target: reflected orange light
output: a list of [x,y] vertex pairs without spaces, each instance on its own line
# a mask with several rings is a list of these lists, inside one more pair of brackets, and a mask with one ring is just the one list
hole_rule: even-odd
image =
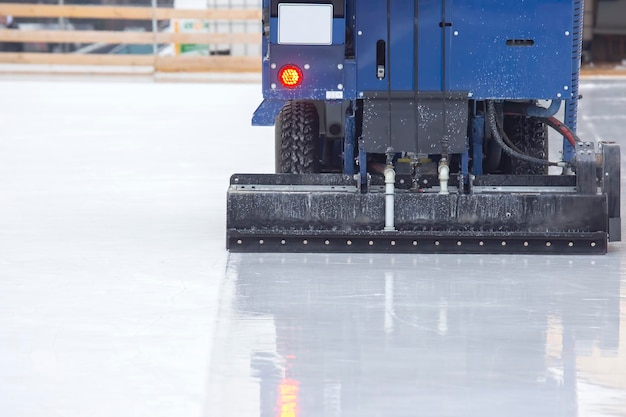
[[282,379],[278,388],[278,412],[277,417],[297,417],[298,411],[298,399],[299,385],[297,381],[290,379]]

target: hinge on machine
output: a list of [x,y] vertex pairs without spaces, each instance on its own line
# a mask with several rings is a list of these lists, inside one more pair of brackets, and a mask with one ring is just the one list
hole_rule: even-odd
[[596,175],[596,157],[594,144],[590,142],[578,142],[576,146],[576,170],[577,190],[579,194],[597,194]]

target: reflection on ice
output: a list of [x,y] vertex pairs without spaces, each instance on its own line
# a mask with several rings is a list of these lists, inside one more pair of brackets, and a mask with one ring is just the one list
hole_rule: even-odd
[[[216,336],[220,350],[214,350],[210,372],[210,396],[237,406],[237,415],[290,417],[325,416],[579,416],[594,408],[583,386],[606,391],[601,386],[621,379],[617,363],[626,357],[620,338],[620,261],[609,256],[600,258],[459,256],[315,255],[234,255],[230,257]],[[614,368],[597,372],[596,366],[605,357],[613,359]],[[614,410],[625,410],[626,399],[617,400]],[[596,277],[598,262],[605,275]]]

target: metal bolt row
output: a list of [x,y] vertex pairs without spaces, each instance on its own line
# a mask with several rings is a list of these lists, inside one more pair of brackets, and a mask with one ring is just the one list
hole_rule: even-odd
[[[545,246],[550,248],[553,244],[549,241],[546,241]],[[346,240],[346,245],[350,246],[354,243],[350,240]],[[396,242],[397,241],[393,240],[389,242],[391,246],[396,246]],[[375,241],[371,240],[367,242],[369,246],[373,246]],[[440,246],[440,241],[437,240],[433,242],[435,246]],[[463,246],[463,241],[457,241],[456,246]],[[525,247],[529,247],[529,242],[524,240],[523,245]],[[569,247],[573,247],[575,243],[571,241],[567,243]],[[264,245],[265,241],[261,239],[257,242],[261,245]],[[413,246],[418,246],[418,241],[414,240],[412,243]],[[594,247],[597,245],[596,242],[591,242],[589,246]],[[305,245],[308,245],[308,240],[305,239],[301,242]],[[280,241],[281,245],[285,245],[287,243],[284,239]],[[502,247],[507,245],[507,241],[502,241],[501,243]],[[479,246],[484,246],[484,241],[478,241]],[[243,244],[243,240],[237,240],[237,244],[239,245]],[[325,240],[324,243],[326,245],[330,245],[330,240]]]

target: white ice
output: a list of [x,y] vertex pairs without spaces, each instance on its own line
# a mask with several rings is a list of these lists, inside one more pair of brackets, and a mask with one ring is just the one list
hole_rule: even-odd
[[[225,196],[230,174],[237,172],[269,173],[273,168],[273,129],[250,126],[250,117],[262,98],[259,84],[148,83],[130,79],[45,81],[4,79],[0,83],[0,417],[217,417],[209,414],[210,402],[245,401],[248,395],[259,395],[258,386],[249,378],[249,356],[240,357],[241,370],[210,362],[229,355],[224,344],[216,355],[218,306],[229,306],[220,285],[229,288],[225,244]],[[547,280],[564,272],[588,281],[610,273],[616,283],[621,280],[623,306],[626,282],[620,269],[625,253],[623,245],[617,243],[607,257],[598,257],[598,270],[594,258],[584,257],[579,272],[567,258],[536,257],[483,258],[466,258],[462,261],[500,277],[507,268]],[[247,384],[241,398],[211,398],[209,372],[221,368]],[[607,407],[597,385],[579,384],[580,415],[595,417],[582,403]],[[234,344],[248,339],[257,324],[251,322],[228,333]],[[450,258],[442,257],[431,267],[445,275]],[[593,130],[589,121],[604,123],[590,107],[584,129]],[[411,258],[403,257],[398,262],[407,275],[411,273]],[[624,307],[609,319],[626,321]],[[622,331],[618,358],[626,358]],[[358,267],[365,276],[372,267],[366,262]],[[255,406],[236,404],[233,409],[253,410]],[[618,389],[619,404],[623,404],[624,386]],[[430,262],[428,257],[420,257],[420,269]],[[253,412],[232,415],[236,417],[259,416]],[[598,93],[598,89],[586,87],[585,94]],[[265,345],[266,339],[254,340],[255,345]],[[483,277],[483,270],[473,270],[473,275]],[[264,270],[266,280],[273,272]]]
[[127,81],[105,82],[37,82],[2,80],[0,86],[0,415],[5,417],[98,416],[201,416],[206,399],[205,385],[219,285],[225,269],[225,191],[232,172],[270,172],[273,166],[273,132],[266,128],[251,128],[250,117],[261,97],[258,84],[161,84]]

